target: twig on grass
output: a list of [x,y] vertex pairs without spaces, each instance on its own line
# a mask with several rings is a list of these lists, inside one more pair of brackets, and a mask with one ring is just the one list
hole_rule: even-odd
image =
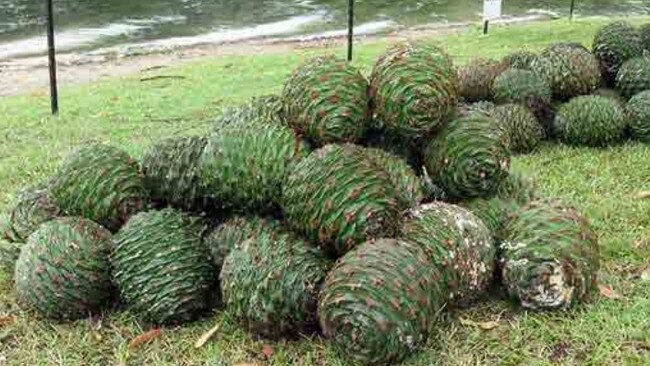
[[140,79],[141,82],[151,81],[163,79],[175,79],[179,80],[186,79],[186,77],[185,76],[177,75],[156,75],[158,76],[145,77]]

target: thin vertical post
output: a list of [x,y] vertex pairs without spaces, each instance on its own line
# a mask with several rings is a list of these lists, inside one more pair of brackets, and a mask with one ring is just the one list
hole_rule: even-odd
[[348,0],[348,39],[347,60],[352,62],[353,54],[353,48],[354,26],[354,0]]
[[574,20],[573,19],[575,7],[575,0],[573,0],[571,1],[570,12],[570,21]]
[[483,34],[486,35],[488,34],[489,28],[489,20],[487,19],[484,20]]
[[55,50],[54,29],[54,17],[52,0],[47,0],[47,15],[48,17],[47,26],[48,53],[49,59],[50,87],[52,115],[58,114],[58,92],[57,83]]

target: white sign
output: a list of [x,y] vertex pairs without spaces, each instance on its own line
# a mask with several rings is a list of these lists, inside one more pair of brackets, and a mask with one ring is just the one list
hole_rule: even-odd
[[491,20],[500,18],[502,14],[502,0],[484,0],[484,20]]

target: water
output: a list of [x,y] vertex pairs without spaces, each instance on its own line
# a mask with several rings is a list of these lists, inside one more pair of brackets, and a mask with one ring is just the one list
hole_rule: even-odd
[[[336,35],[345,28],[346,0],[53,0],[55,5],[57,32],[57,47],[59,51],[89,51],[114,47],[152,48],[215,42],[228,42],[263,37],[284,37],[309,34]],[[402,24],[407,26],[426,23],[448,23],[479,20],[482,9],[482,0],[356,0],[357,27],[359,33],[378,33]],[[43,53],[45,45],[43,35],[45,27],[45,0],[0,0],[0,60]],[[577,0],[577,15],[650,14],[650,0]],[[570,0],[504,0],[504,14],[511,16],[522,16],[536,14],[548,14],[567,15]]]

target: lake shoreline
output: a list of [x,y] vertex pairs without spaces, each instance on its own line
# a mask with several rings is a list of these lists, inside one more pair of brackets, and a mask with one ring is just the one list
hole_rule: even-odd
[[[343,34],[332,33],[328,35],[312,35],[284,38],[264,38],[230,43],[206,44],[145,50],[131,50],[124,52],[65,53],[57,56],[58,77],[61,87],[89,83],[109,78],[141,75],[144,79],[153,71],[210,58],[236,55],[240,56],[289,52],[297,50],[314,49],[326,49],[340,47],[343,55],[346,38]],[[27,94],[36,94],[47,93],[49,86],[48,64],[46,56],[40,56],[4,61],[0,61],[0,97]],[[446,25],[432,24],[410,27],[399,27],[387,33],[362,35],[355,37],[356,43],[372,42],[382,40],[393,42],[448,34],[463,31],[480,25],[476,23],[451,23]],[[550,16],[535,15],[502,19],[494,23],[503,25],[521,23],[541,22],[551,20]]]

